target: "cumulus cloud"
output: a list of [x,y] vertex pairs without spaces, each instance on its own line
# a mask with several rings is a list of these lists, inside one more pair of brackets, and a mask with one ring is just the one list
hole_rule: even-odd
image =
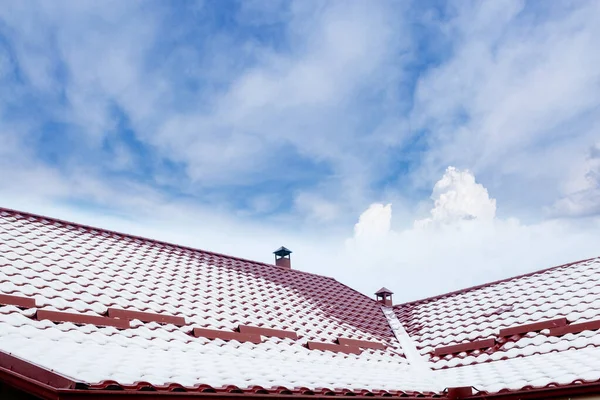
[[434,200],[434,207],[431,211],[431,217],[424,219],[415,221],[415,227],[425,227],[437,224],[450,224],[462,220],[470,220],[474,219],[486,221],[494,220],[496,211],[496,199],[489,199],[488,190],[481,185],[475,182],[475,177],[468,171],[460,171],[453,167],[448,167],[442,178],[435,184],[431,198]]
[[600,219],[586,221],[584,225],[568,220],[559,220],[530,224],[526,224],[513,217],[501,218],[495,217],[496,203],[489,195],[487,189],[478,183],[471,172],[450,167],[435,185],[431,195],[434,205],[429,218],[416,220],[412,227],[404,229],[392,229],[392,205],[372,204],[360,217],[355,227],[354,236],[346,241],[344,256],[337,262],[347,267],[343,281],[368,293],[383,285],[395,291],[399,300],[417,299],[499,279],[576,260],[600,255],[596,239],[600,233]]
[[385,205],[381,204],[372,204],[367,210],[360,215],[359,219],[354,228],[354,237],[358,240],[364,239],[369,240],[379,238],[388,234],[390,230],[392,211],[392,205],[390,204]]

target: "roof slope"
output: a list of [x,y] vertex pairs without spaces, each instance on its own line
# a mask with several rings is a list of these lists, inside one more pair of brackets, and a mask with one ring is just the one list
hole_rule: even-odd
[[527,386],[563,385],[582,380],[594,381],[600,379],[600,315],[600,257],[560,266],[529,274],[424,300],[394,306],[395,313],[413,341],[418,351],[434,370],[443,369],[442,375],[459,384],[466,383],[493,392],[508,388],[517,389]]
[[475,386],[482,394],[536,388],[579,385],[600,380],[600,257],[432,298],[388,308],[330,278],[274,266],[0,208],[0,379],[7,370],[3,363],[14,363],[14,356],[60,375],[55,381],[73,381],[92,389],[142,389],[228,392],[310,394],[398,395],[413,394],[439,395],[449,386]]
[[[409,374],[409,366],[378,303],[331,278],[86,227],[3,209],[0,213],[0,294],[35,299],[35,307],[0,306],[0,349],[69,377],[101,387],[107,379],[126,386],[142,380],[158,387],[173,382],[188,387],[203,384],[215,387],[234,385],[240,388],[263,387],[353,389],[422,391],[437,387],[427,377]],[[97,326],[108,320],[97,320],[93,323],[52,322],[62,315],[46,312],[55,311],[105,318],[110,308],[185,317],[185,326],[132,320],[128,329]],[[276,329],[296,334],[299,338],[259,336],[258,342],[206,338],[206,332],[197,330],[201,337],[193,336],[193,328],[217,330],[226,335],[235,332],[240,325]],[[361,354],[314,350],[306,348],[307,341],[335,344],[338,338],[352,339],[382,343],[385,349],[355,349]]]

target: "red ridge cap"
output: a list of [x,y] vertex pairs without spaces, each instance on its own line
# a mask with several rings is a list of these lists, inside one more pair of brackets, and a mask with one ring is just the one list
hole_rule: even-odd
[[35,308],[36,304],[35,299],[26,297],[12,295],[0,294],[0,305],[12,305],[23,308]]
[[53,322],[70,322],[76,324],[91,324],[106,327],[114,327],[120,329],[126,329],[130,328],[129,320],[125,319],[112,318],[99,316],[62,312],[42,310],[38,310],[36,316],[38,320],[49,320]]
[[252,334],[247,334],[236,332],[216,330],[199,328],[193,328],[193,335],[196,337],[204,337],[210,339],[235,340],[239,342],[249,342],[253,343],[258,344],[262,342],[260,335]]
[[284,338],[288,338],[296,340],[298,339],[297,333],[293,331],[282,330],[267,328],[258,327],[246,325],[239,325],[238,329],[240,333],[245,334],[260,335],[272,337]]
[[435,356],[440,356],[450,354],[458,353],[466,351],[482,349],[483,348],[493,347],[496,343],[495,339],[491,338],[489,339],[481,340],[465,343],[454,345],[440,347],[436,348],[434,352]]
[[309,341],[306,346],[311,350],[318,350],[325,351],[340,352],[348,354],[359,354],[362,352],[360,348],[353,346],[347,346],[338,344],[328,343]]
[[596,320],[590,321],[580,323],[572,324],[566,326],[550,329],[549,336],[561,336],[570,333],[578,333],[587,330],[595,330],[600,329],[600,320]]
[[379,342],[361,340],[342,338],[338,338],[337,340],[340,345],[347,346],[352,346],[362,348],[366,348],[382,350],[386,349],[385,345]]
[[539,330],[555,328],[566,326],[568,322],[566,317],[556,318],[556,319],[527,324],[505,328],[500,329],[499,334],[500,337],[505,337],[523,333],[541,331]]
[[108,315],[110,318],[135,319],[139,320],[143,322],[154,322],[168,324],[173,324],[177,326],[182,326],[186,324],[184,317],[162,314],[128,310],[112,308],[108,308]]

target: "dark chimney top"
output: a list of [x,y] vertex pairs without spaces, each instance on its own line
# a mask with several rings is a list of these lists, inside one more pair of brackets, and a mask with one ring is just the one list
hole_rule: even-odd
[[291,268],[291,260],[290,255],[292,251],[282,246],[274,252],[275,256],[275,263],[277,266],[289,269]]
[[393,304],[392,300],[392,296],[393,292],[388,289],[384,287],[380,289],[375,293],[377,301],[382,304],[386,306],[390,306],[390,308]]

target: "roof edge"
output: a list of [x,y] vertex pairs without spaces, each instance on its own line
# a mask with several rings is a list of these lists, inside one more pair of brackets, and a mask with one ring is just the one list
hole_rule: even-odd
[[21,375],[29,379],[36,381],[53,388],[58,389],[62,388],[67,389],[76,387],[78,383],[73,379],[64,375],[54,372],[54,371],[26,360],[4,351],[0,351],[0,367],[13,373]]
[[393,308],[399,308],[440,299],[454,295],[466,293],[475,290],[501,283],[507,282],[512,280],[526,277],[556,269],[566,267],[600,258],[599,256],[589,258],[567,263],[542,269],[498,280],[477,285],[461,289],[438,295],[436,295],[421,299],[409,301],[404,303],[394,305]]
[[[313,395],[289,394],[279,394],[275,393],[271,394],[243,393],[213,393],[191,392],[162,392],[142,391],[114,390],[109,391],[105,390],[91,390],[63,389],[57,391],[59,400],[85,400],[96,399],[101,400],[105,399],[116,400],[142,400],[171,399],[205,399],[226,400],[251,399],[282,399],[331,400],[332,398],[347,397],[358,400],[372,400],[379,397],[385,399],[400,398],[403,400],[423,400],[428,397],[402,396],[385,397],[379,396],[365,396],[361,395],[353,396],[315,394]],[[440,396],[439,399],[446,399]]]
[[[155,400],[159,398],[190,399],[206,399],[233,400],[243,398],[261,399],[270,398],[277,399],[281,398],[310,399],[330,399],[334,397],[347,397],[342,393],[328,389],[326,393],[305,394],[296,392],[280,393],[276,391],[268,391],[268,393],[258,393],[246,391],[240,393],[221,391],[213,392],[191,391],[180,392],[170,390],[171,385],[162,387],[158,390],[131,389],[123,388],[119,390],[98,388],[93,390],[89,384],[68,378],[53,371],[0,350],[0,382],[21,391],[38,397],[43,400],[81,400],[96,399],[100,400],[109,398],[113,400],[129,399],[144,400]],[[400,391],[395,397],[400,397],[404,400],[422,400],[426,398],[439,398],[444,396],[430,395],[412,395]],[[372,393],[368,395],[357,394],[351,397],[358,400],[371,400],[375,397],[383,397]]]
[[[89,225],[53,217],[37,214],[30,212],[17,210],[0,206],[0,211],[23,215],[24,216],[39,219],[43,219],[58,223],[72,226],[89,230],[93,230],[104,233],[140,240],[157,244],[171,246],[191,251],[204,253],[214,256],[223,257],[229,259],[270,267],[282,268],[276,265],[221,253],[210,251],[166,241],[113,230]],[[298,273],[329,278],[327,276],[299,270],[289,269],[284,269],[288,272]]]
[[519,400],[561,398],[568,396],[576,396],[590,394],[597,395],[600,391],[600,381],[585,383],[576,383],[560,386],[538,388],[524,389],[494,393],[489,394],[485,392],[481,392],[472,396],[464,398],[464,400],[493,400]]
[[6,384],[6,385],[21,391],[38,397],[43,400],[54,400],[58,398],[57,389],[49,385],[47,385],[34,379],[10,370],[10,369],[0,366],[0,383]]

